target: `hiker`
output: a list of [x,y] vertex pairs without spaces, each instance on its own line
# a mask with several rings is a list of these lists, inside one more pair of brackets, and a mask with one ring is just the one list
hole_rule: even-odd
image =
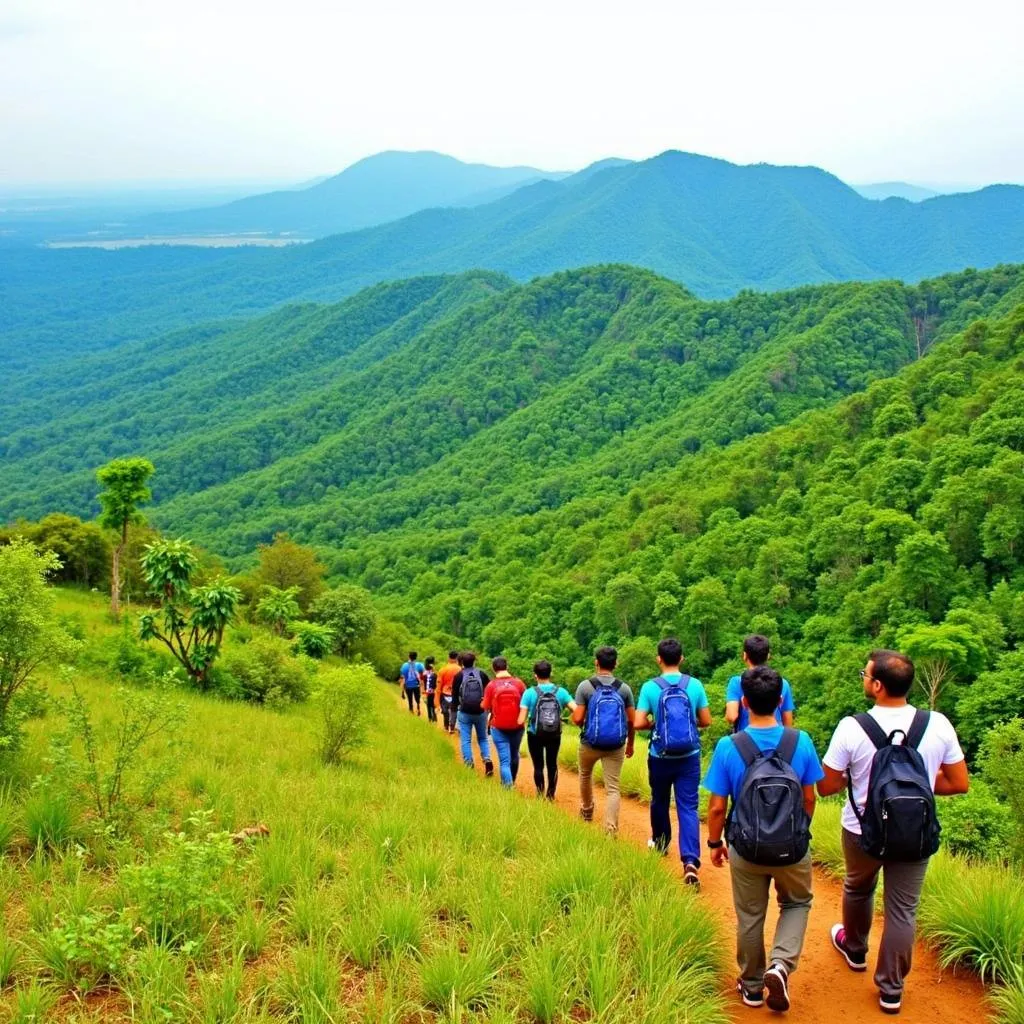
[[[728,680],[726,691],[726,704],[725,717],[734,732],[741,732],[749,726],[749,713],[742,700],[741,676],[735,675]],[[746,668],[767,664],[771,656],[769,640],[764,635],[754,634],[746,637],[743,643],[742,658]],[[795,707],[790,683],[783,677],[783,690],[782,701],[775,711],[775,716],[778,723],[787,727],[792,727]]]
[[843,921],[831,929],[832,944],[853,971],[866,971],[868,943],[873,917],[873,897],[880,872],[883,878],[884,925],[874,975],[881,1011],[892,1014],[900,1013],[905,979],[911,968],[916,912],[929,861],[940,844],[934,797],[967,793],[969,786],[967,766],[954,729],[944,714],[915,709],[906,699],[915,678],[912,659],[892,650],[874,650],[861,673],[865,696],[875,702],[870,711],[843,719],[836,728],[823,761],[825,774],[817,790],[824,797],[846,790],[848,795],[842,814],[842,840],[846,871],[843,889]]
[[592,821],[594,809],[592,777],[594,768],[599,760],[602,765],[606,797],[604,828],[609,835],[617,836],[620,799],[620,778],[624,759],[634,754],[633,695],[629,686],[614,675],[617,659],[616,648],[602,645],[595,653],[595,675],[580,684],[575,695],[575,708],[572,713],[572,723],[582,726],[578,758],[580,797],[580,817],[585,821]]
[[475,665],[476,657],[475,652],[465,652],[459,657],[462,666],[454,677],[452,687],[453,702],[457,710],[456,717],[460,732],[461,752],[465,765],[474,767],[472,744],[472,735],[475,729],[478,744],[487,777],[493,775],[493,766],[487,732],[487,714],[483,708],[484,693],[489,680],[486,674]]
[[500,780],[505,788],[513,787],[518,774],[523,730],[519,723],[520,703],[526,688],[523,682],[508,671],[507,659],[500,655],[491,660],[495,676],[485,689],[482,706],[489,715],[488,723],[490,736],[498,755]]
[[[775,1012],[786,1012],[790,1007],[789,978],[797,966],[803,945],[812,898],[812,872],[809,825],[815,809],[815,785],[824,775],[809,734],[780,724],[775,715],[784,697],[784,682],[778,672],[762,663],[747,669],[741,676],[742,700],[749,724],[742,730],[719,740],[703,783],[711,795],[707,817],[709,850],[715,868],[729,861],[737,931],[738,993],[746,1007],[759,1007],[765,1002]],[[770,954],[766,962],[764,928],[772,880],[780,910]]]
[[403,695],[408,704],[409,712],[413,714],[413,703],[415,699],[415,714],[421,715],[420,701],[421,697],[420,685],[424,671],[424,665],[417,660],[417,655],[416,651],[411,651],[407,661],[402,664],[399,673],[399,679],[403,685]]
[[438,680],[438,674],[434,667],[436,660],[432,657],[428,657],[425,662],[423,680],[423,688],[429,723],[436,723],[437,719],[436,708],[436,696]]
[[[568,691],[551,682],[552,666],[548,660],[539,660],[533,667],[535,684],[523,693],[518,725],[527,727],[527,744],[533,766],[535,786],[538,798],[546,795],[548,800],[554,801],[558,778],[558,756],[561,740],[563,710],[567,708],[572,712],[576,710],[576,705]],[[545,791],[545,760],[547,767],[547,785]]]
[[454,678],[461,669],[458,651],[449,651],[448,660],[438,673],[437,693],[442,715],[443,725],[448,734],[453,735],[455,731],[456,717],[456,705],[452,691]]
[[701,861],[698,807],[698,791],[700,783],[700,730],[710,725],[711,715],[705,690],[701,682],[682,672],[683,649],[677,638],[665,638],[658,644],[656,659],[661,674],[644,683],[640,690],[634,719],[636,730],[652,729],[648,761],[648,772],[651,791],[650,812],[652,835],[648,846],[666,855],[672,838],[670,806],[674,794],[679,830],[679,848],[686,884],[698,886]]

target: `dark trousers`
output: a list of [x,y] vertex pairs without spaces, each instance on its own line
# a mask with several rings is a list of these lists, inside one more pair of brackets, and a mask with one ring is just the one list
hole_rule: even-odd
[[452,696],[449,694],[442,694],[440,700],[443,723],[446,730],[453,732],[456,724],[456,710]]
[[405,691],[406,699],[408,703],[409,711],[413,712],[413,703],[415,699],[416,712],[418,712],[420,708],[420,687],[416,686],[417,687],[406,687]]
[[437,718],[435,707],[435,692],[430,692],[426,694],[426,704],[428,717],[428,721],[432,722],[436,722]]
[[[546,793],[548,799],[554,799],[558,778],[558,756],[561,738],[560,733],[541,736],[528,732],[527,739],[529,752],[533,765],[535,785],[538,795]],[[547,786],[545,791],[545,761],[547,768]]]
[[700,777],[701,759],[699,755],[680,758],[649,757],[648,764],[651,791],[650,814],[653,840],[661,850],[667,850],[671,842],[672,834],[670,811],[673,789],[679,827],[679,848],[682,861],[700,866],[700,847],[698,805],[698,789]]

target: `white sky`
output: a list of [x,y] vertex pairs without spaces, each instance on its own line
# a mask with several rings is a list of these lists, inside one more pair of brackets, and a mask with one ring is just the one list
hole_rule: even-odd
[[867,0],[856,5],[830,0],[616,0],[366,0],[277,0],[0,0],[0,182],[261,178],[300,179],[337,171],[360,157],[385,149],[436,149],[468,160],[572,170],[604,156],[643,158],[673,147],[747,162],[817,164],[852,182],[894,180],[947,183],[1024,182],[1024,4],[1019,0],[925,1]]

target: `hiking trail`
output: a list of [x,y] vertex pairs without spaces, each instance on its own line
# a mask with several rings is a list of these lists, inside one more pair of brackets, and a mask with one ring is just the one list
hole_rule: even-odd
[[[891,1019],[880,1011],[871,975],[882,917],[877,916],[866,973],[852,973],[831,946],[829,934],[832,924],[841,921],[842,883],[814,867],[814,895],[802,957],[789,987],[793,1006],[787,1015],[777,1015],[766,1009],[744,1008],[734,991],[734,975],[727,971],[723,990],[730,1019],[738,1024],[756,1021],[759,1014],[771,1019],[787,1019],[804,1024],[854,1024]],[[913,968],[907,982],[902,1012],[895,1018],[907,1024],[980,1024],[990,1019],[983,985],[968,969],[941,968],[934,951],[920,941],[915,944]],[[717,870],[705,856],[701,872],[701,896],[719,917],[723,938],[730,943],[730,965],[735,924],[728,866]],[[649,807],[634,797],[620,796],[619,838],[646,848],[650,833]],[[555,804],[574,819],[578,815],[579,795],[576,773],[561,766]],[[522,756],[516,788],[525,798],[536,799],[529,756]],[[595,781],[594,828],[601,828],[604,802],[603,786]],[[662,862],[682,882],[682,868],[673,834],[673,851]],[[766,922],[766,944],[774,930],[777,910],[773,897]],[[455,756],[460,758],[458,733],[451,738]],[[706,829],[701,822],[701,841],[706,840]],[[498,786],[496,758],[494,784]]]

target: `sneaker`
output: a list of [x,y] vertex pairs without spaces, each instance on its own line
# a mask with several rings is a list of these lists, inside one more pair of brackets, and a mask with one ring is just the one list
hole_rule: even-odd
[[769,1009],[781,1013],[790,1010],[790,1001],[788,991],[788,976],[786,968],[781,963],[773,963],[764,975],[764,982],[767,993],[766,1001]]
[[901,995],[891,996],[880,994],[879,999],[879,1006],[882,1012],[891,1015],[895,1015],[900,1013],[902,1004],[902,999]]
[[579,813],[580,818],[585,822],[592,822],[593,818],[593,808],[586,809],[581,807]]
[[690,886],[699,887],[700,883],[698,868],[694,863],[686,863],[684,866],[684,883]]
[[852,971],[862,972],[866,970],[866,956],[862,955],[858,958],[849,952],[845,943],[845,929],[842,924],[835,924],[831,930],[831,940],[834,947],[845,960]]
[[751,1008],[761,1008],[764,1004],[763,994],[750,994],[744,987],[741,980],[738,979],[736,983],[736,989],[744,1005]]
[[488,778],[494,775],[494,766],[492,761],[488,760],[484,762],[485,774]]

